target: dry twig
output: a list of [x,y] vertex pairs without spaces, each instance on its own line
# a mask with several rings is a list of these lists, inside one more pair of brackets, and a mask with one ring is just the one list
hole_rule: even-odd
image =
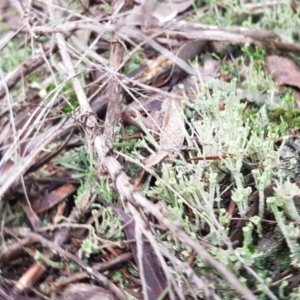
[[[122,89],[119,83],[115,80],[111,80],[108,85],[107,89],[107,93],[109,98],[106,117],[105,124],[105,135],[113,140],[115,133],[115,128],[119,122],[121,110],[122,94]],[[115,40],[111,43],[110,62],[110,66],[112,70],[117,70],[122,62],[123,58],[123,44],[119,41]],[[114,17],[117,13],[126,11],[132,8],[133,4],[133,0],[125,0],[122,4],[122,2],[118,0],[114,0],[113,5]]]

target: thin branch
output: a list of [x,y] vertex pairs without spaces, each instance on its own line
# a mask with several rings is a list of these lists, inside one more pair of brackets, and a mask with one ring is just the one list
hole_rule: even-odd
[[51,54],[56,52],[58,48],[57,49],[57,45],[47,44],[43,47],[45,48],[44,53],[39,54],[35,54],[30,58],[19,66],[18,68],[6,76],[6,78],[0,82],[0,98],[4,96],[5,94],[5,88],[7,87],[9,90],[24,77],[30,74],[38,68],[45,63],[45,57],[49,58]]
[[99,272],[90,267],[89,265],[78,258],[78,257],[63,249],[55,243],[48,240],[40,235],[36,233],[31,232],[27,232],[25,233],[19,232],[18,234],[25,237],[30,238],[39,242],[44,246],[52,250],[52,251],[56,251],[60,255],[69,259],[78,265],[84,270],[93,278],[99,282],[102,286],[111,291],[118,297],[122,300],[126,300],[127,298],[123,292],[116,286],[112,283],[104,276]]
[[[120,84],[115,80],[110,80],[107,88],[107,92],[109,99],[107,110],[106,118],[105,122],[104,133],[107,137],[113,140],[115,133],[115,129],[120,119],[121,110],[122,94],[122,89]],[[123,46],[120,41],[114,39],[111,44],[110,59],[110,66],[112,70],[117,70],[122,62],[123,58]],[[125,0],[121,5],[121,1],[117,0],[113,0],[113,7],[114,14],[126,11],[132,8],[133,4],[133,0]]]

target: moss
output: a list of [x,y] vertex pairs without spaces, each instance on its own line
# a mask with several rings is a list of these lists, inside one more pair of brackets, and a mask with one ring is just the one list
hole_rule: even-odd
[[287,123],[289,128],[294,128],[292,129],[298,130],[300,127],[300,110],[298,109],[290,109],[282,108],[278,108],[271,112],[269,113],[269,117],[270,121],[276,124],[280,124],[283,121]]
[[143,169],[139,166],[138,166],[135,164],[128,162],[126,162],[124,166],[124,170],[127,175],[132,178],[134,178],[138,177],[138,176],[142,170]]

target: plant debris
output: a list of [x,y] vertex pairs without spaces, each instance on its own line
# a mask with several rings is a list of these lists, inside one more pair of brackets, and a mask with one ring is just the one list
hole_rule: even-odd
[[0,298],[7,299],[225,299],[298,299],[300,295],[298,270],[300,266],[299,229],[300,212],[299,65],[299,5],[295,2],[249,2],[173,0],[157,1],[112,0],[54,1],[7,1],[0,4],[0,215],[1,222],[0,265]]

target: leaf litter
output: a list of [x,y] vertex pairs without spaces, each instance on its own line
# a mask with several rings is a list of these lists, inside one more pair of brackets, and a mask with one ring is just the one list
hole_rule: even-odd
[[[196,1],[90,1],[49,3],[45,1],[15,2],[6,0],[0,8],[3,13],[0,25],[4,29],[1,37],[0,118],[1,275],[0,294],[3,299],[78,299],[78,295],[89,299],[297,299],[299,293],[297,272],[300,265],[298,239],[299,181],[298,94],[299,61],[296,55],[300,49],[290,22],[294,20],[296,29],[299,6],[282,4],[280,15],[284,21],[277,24],[278,16],[277,6],[245,3],[236,6],[234,10],[226,4],[209,3],[203,7]],[[288,37],[284,40],[279,32],[287,29]],[[135,68],[134,54],[142,64]],[[126,74],[124,66],[133,71]]]

